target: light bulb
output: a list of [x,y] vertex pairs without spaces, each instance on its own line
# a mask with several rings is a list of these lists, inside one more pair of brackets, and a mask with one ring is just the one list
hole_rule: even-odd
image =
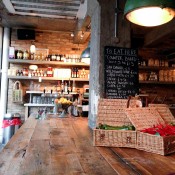
[[146,26],[151,27],[161,25],[166,23],[172,20],[174,16],[174,12],[173,10],[169,8],[151,7],[143,7],[145,8],[140,8],[135,10],[131,12],[126,15],[126,18],[133,23],[143,26]]

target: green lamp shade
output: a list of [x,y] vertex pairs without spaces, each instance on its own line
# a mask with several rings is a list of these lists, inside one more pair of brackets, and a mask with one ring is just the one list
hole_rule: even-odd
[[88,44],[88,47],[82,52],[81,57],[81,62],[83,62],[87,64],[90,64],[90,47]]
[[90,58],[90,47],[88,47],[82,52],[81,57],[82,58]]
[[126,4],[125,5],[124,14],[127,19],[131,22],[142,26],[146,26],[151,27],[161,25],[166,23],[170,21],[174,18],[175,8],[175,1],[173,0],[127,0]]

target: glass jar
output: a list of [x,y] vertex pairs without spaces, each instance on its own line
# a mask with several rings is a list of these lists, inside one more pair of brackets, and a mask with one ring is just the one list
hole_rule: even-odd
[[48,67],[47,70],[47,76],[49,77],[53,77],[53,71],[52,67]]
[[23,68],[23,76],[28,76],[28,69],[27,68]]

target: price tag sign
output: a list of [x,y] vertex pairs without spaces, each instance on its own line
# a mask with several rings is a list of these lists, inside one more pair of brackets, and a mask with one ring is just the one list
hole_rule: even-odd
[[106,98],[119,99],[124,99],[128,98],[129,95],[134,96],[136,95],[134,94],[138,94],[139,89],[138,70],[138,52],[136,49],[126,48],[114,47],[110,46],[106,46],[104,50],[104,56],[105,62],[104,66],[105,74],[105,92]]

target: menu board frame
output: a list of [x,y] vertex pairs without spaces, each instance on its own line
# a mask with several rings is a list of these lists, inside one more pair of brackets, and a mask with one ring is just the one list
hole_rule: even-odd
[[105,98],[116,99],[127,99],[129,95],[130,96],[134,96],[139,93],[139,88],[138,67],[138,50],[136,49],[130,48],[126,48],[110,46],[105,46],[104,51],[104,74]]

